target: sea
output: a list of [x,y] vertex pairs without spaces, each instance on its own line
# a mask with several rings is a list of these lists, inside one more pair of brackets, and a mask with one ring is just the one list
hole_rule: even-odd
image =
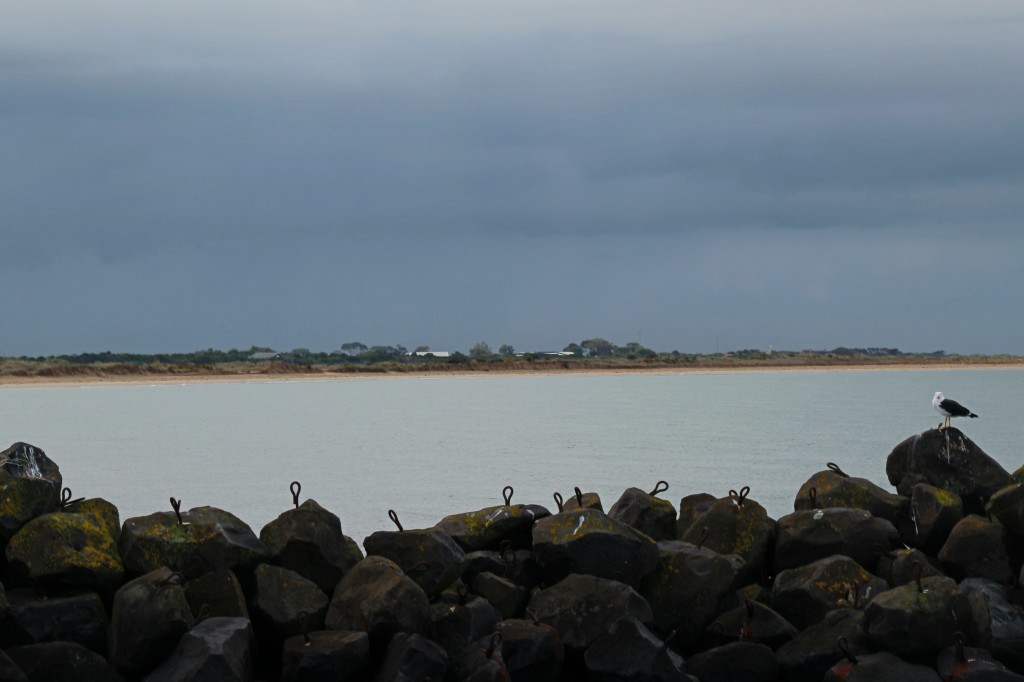
[[953,420],[955,425],[1010,472],[1024,464],[1024,369],[810,370],[628,374],[488,375],[248,382],[0,387],[0,442],[0,449],[20,440],[41,447],[58,466],[74,497],[101,497],[116,504],[123,520],[171,509],[170,497],[180,499],[183,509],[210,505],[232,512],[256,532],[294,504],[292,482],[299,482],[299,502],[311,498],[340,517],[344,533],[361,543],[372,531],[393,530],[389,509],[406,529],[432,526],[446,515],[504,504],[503,491],[511,485],[511,504],[532,503],[555,510],[554,493],[570,498],[575,487],[599,494],[607,511],[629,486],[651,491],[662,480],[670,487],[659,495],[677,506],[681,497],[704,492],[720,497],[745,486],[775,519],[790,512],[801,484],[830,463],[891,490],[885,474],[886,457],[898,443],[941,422],[930,403],[935,390],[970,407],[981,418]]

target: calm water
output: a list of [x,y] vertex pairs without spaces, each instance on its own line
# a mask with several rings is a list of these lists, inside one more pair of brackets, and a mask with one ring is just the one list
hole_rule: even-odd
[[981,419],[955,421],[980,447],[1011,471],[1024,462],[1024,428],[1017,407],[1024,402],[1024,369],[539,376],[499,376],[169,385],[0,388],[0,448],[18,440],[38,445],[57,463],[75,496],[103,497],[118,505],[123,519],[169,509],[169,496],[181,498],[185,508],[212,504],[237,514],[258,532],[263,525],[291,506],[290,481],[302,482],[302,499],[313,498],[339,515],[345,532],[359,541],[375,530],[392,529],[386,510],[394,508],[406,528],[430,526],[447,514],[499,504],[504,485],[515,486],[514,503],[538,503],[553,508],[552,492],[570,496],[574,486],[600,493],[607,510],[627,486],[651,489],[660,478],[672,485],[662,496],[676,503],[684,495],[705,491],[720,496],[746,485],[774,518],[788,513],[800,484],[830,461],[886,487],[885,458],[900,440],[940,423],[929,402],[936,389],[969,406]]

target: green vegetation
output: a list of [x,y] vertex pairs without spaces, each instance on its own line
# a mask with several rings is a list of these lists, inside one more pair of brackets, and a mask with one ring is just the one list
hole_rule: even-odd
[[519,371],[593,369],[617,370],[690,368],[705,369],[800,367],[832,367],[987,364],[991,365],[1024,364],[1024,359],[1016,356],[969,356],[949,355],[944,352],[905,353],[893,348],[845,348],[793,351],[747,349],[728,353],[703,354],[675,352],[658,352],[632,341],[621,346],[600,337],[569,343],[562,351],[518,352],[509,344],[501,344],[495,353],[485,341],[476,342],[468,351],[431,354],[428,346],[418,346],[412,354],[402,345],[368,345],[361,342],[345,342],[336,350],[327,352],[298,348],[286,352],[258,346],[224,351],[211,348],[187,353],[144,354],[104,352],[42,357],[0,357],[0,376],[42,377],[87,376],[259,374],[374,372],[400,373],[446,371]]

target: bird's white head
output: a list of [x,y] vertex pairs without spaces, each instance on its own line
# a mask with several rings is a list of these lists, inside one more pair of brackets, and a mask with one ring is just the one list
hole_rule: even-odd
[[944,396],[942,392],[937,392],[934,394],[933,401],[935,402],[939,402],[943,400],[944,400]]

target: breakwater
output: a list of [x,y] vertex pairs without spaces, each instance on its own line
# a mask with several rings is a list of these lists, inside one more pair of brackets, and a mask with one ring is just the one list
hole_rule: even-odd
[[987,673],[986,679],[1024,679],[1024,597],[1019,588],[1024,552],[1024,495],[1019,472],[1011,475],[957,429],[928,430],[896,445],[886,461],[889,489],[847,474],[834,462],[794,486],[794,513],[771,519],[750,488],[685,496],[673,505],[664,484],[628,489],[607,508],[597,495],[580,490],[523,505],[507,487],[492,507],[445,516],[429,529],[406,529],[393,511],[394,528],[374,532],[359,544],[344,534],[341,520],[292,484],[293,504],[257,533],[229,511],[207,506],[186,510],[172,497],[166,510],[121,521],[116,505],[101,499],[71,499],[56,464],[38,447],[18,442],[0,454],[0,581],[0,680],[141,680],[704,680],[952,679]]

